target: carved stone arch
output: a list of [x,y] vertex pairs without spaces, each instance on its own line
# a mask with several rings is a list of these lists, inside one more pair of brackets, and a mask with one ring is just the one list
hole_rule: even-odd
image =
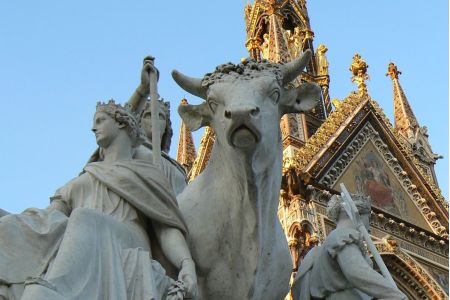
[[307,25],[303,19],[295,14],[290,8],[283,8],[280,12],[280,13],[283,17],[283,29],[288,30],[286,29],[292,30],[296,27],[298,26],[302,28],[303,29],[307,28]]
[[293,222],[290,226],[288,230],[288,237],[290,238],[295,236],[296,231],[301,229],[301,225],[299,221],[294,221],[296,222]]
[[[304,28],[308,28],[308,18],[305,14],[305,13],[302,9],[302,7],[291,3],[292,7],[293,8],[284,7],[286,8],[281,9],[281,13],[285,13],[283,14],[289,13],[294,20],[298,22],[298,25],[300,25]],[[304,8],[306,8],[305,5]]]
[[264,35],[266,28],[268,31],[269,21],[269,16],[267,13],[263,13],[258,19],[256,26],[255,25],[254,38],[259,38],[262,42],[263,38],[263,33]]
[[308,220],[305,219],[300,222],[301,226],[301,227],[306,229],[313,234],[316,232],[316,228],[313,225],[309,220]]
[[448,296],[444,290],[423,267],[408,255],[400,250],[388,251],[380,253],[394,280],[401,291],[407,295],[408,299],[436,299],[434,300],[448,299]]
[[296,272],[299,265],[306,255],[317,243],[314,226],[307,220],[303,220],[299,221],[292,223],[288,230],[288,243],[291,254],[293,265],[293,271]]
[[288,237],[291,238],[291,237],[294,238],[298,232],[306,231],[310,233],[313,236],[316,231],[316,229],[310,221],[305,219],[301,219],[303,220],[296,221],[291,224],[288,230]]

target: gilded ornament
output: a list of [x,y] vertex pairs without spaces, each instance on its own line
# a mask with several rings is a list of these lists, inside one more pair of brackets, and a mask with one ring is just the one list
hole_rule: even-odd
[[351,79],[352,81],[353,82],[357,84],[359,94],[362,95],[366,95],[368,94],[367,90],[367,86],[365,82],[365,81],[370,79],[369,75],[367,74],[367,70],[369,66],[367,64],[357,52],[353,57],[353,60],[351,66],[349,70],[351,71],[353,75]]
[[261,53],[261,57],[264,59],[268,60],[269,58],[269,35],[268,33],[264,33],[263,37],[263,41],[260,47]]
[[259,1],[261,6],[269,15],[277,13],[277,12],[289,2],[289,0],[284,0],[280,3],[276,3],[279,1],[275,0],[266,0],[264,1]]
[[359,105],[366,102],[368,98],[364,98],[354,94],[349,95],[342,103],[326,120],[322,125],[300,150],[300,152],[295,157],[301,170],[303,169],[309,164],[313,158],[321,149],[347,118],[352,113],[356,110]]
[[328,50],[328,49],[325,45],[321,44],[320,44],[317,49],[316,52],[316,61],[318,68],[318,74],[319,76],[328,75],[328,71],[329,65],[327,58],[325,54]]
[[391,63],[393,62],[389,63],[388,70],[386,74],[386,76],[390,76],[391,79],[398,79],[398,75],[401,74],[402,74],[402,72],[397,70],[397,66],[393,63]]

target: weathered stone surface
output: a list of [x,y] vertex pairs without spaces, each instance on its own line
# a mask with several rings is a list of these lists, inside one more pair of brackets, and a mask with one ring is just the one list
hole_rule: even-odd
[[286,87],[301,73],[312,54],[307,51],[300,59],[287,64],[275,64],[267,62],[245,61],[237,65],[230,63],[218,66],[215,72],[207,74],[203,79],[190,78],[176,71],[172,73],[175,80],[183,89],[207,101],[199,105],[181,105],[178,110],[185,124],[193,131],[203,126],[211,126],[216,134],[216,140],[208,166],[177,198],[190,231],[189,242],[199,276],[199,289],[203,299],[250,299],[265,300],[282,299],[289,291],[289,280],[292,268],[288,245],[277,216],[281,178],[282,150],[280,127],[280,117],[287,113],[311,110],[320,98],[320,88],[313,84],[304,83],[297,87]]
[[[296,279],[292,288],[292,292],[294,300],[308,300],[317,298],[324,299],[349,300],[370,299],[374,297],[378,299],[408,299],[385,278],[372,268],[372,263],[364,245],[363,234],[356,227],[344,209],[341,197],[333,196],[328,205],[327,216],[336,223],[336,228],[327,237],[323,244],[312,249],[306,256],[299,268]],[[365,228],[369,229],[369,220],[371,209],[371,202],[369,197],[357,196],[355,202]]]
[[[195,268],[185,238],[187,229],[170,185],[164,174],[149,161],[132,159],[134,148],[142,142],[142,132],[135,118],[130,112],[111,101],[106,104],[98,104],[92,130],[100,149],[97,154],[98,161],[92,161],[85,166],[84,172],[56,191],[48,209],[29,209],[20,214],[10,214],[0,218],[0,298],[12,299],[167,299],[182,299],[184,293],[191,296],[196,294],[196,279]],[[178,282],[168,277],[160,263],[154,259],[151,248],[158,246],[169,262],[179,269]]]

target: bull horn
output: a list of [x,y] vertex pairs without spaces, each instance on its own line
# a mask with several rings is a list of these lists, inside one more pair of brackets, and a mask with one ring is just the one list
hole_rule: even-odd
[[206,100],[206,88],[202,86],[201,79],[187,76],[176,70],[172,70],[172,76],[176,83],[182,88],[186,91],[194,95]]
[[310,49],[307,49],[301,56],[294,60],[282,66],[283,85],[285,85],[289,83],[297,77],[303,70],[306,66],[310,59],[311,59],[312,53]]

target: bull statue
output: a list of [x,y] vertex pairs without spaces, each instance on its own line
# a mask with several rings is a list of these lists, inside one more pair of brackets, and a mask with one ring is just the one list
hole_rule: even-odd
[[207,168],[178,196],[178,202],[189,228],[191,253],[197,265],[200,299],[237,299],[272,300],[283,299],[288,292],[292,265],[287,242],[277,215],[282,171],[282,144],[280,126],[280,119],[284,114],[309,111],[316,106],[321,96],[319,87],[311,83],[303,83],[295,88],[291,83],[303,70],[311,57],[311,52],[307,51],[295,61],[283,64],[245,60],[237,65],[230,63],[218,66],[213,73],[208,73],[201,80],[186,76],[174,69],[172,77],[184,90],[205,100],[201,105],[181,105],[178,111],[186,125],[193,131],[205,126],[211,126],[217,135]]

